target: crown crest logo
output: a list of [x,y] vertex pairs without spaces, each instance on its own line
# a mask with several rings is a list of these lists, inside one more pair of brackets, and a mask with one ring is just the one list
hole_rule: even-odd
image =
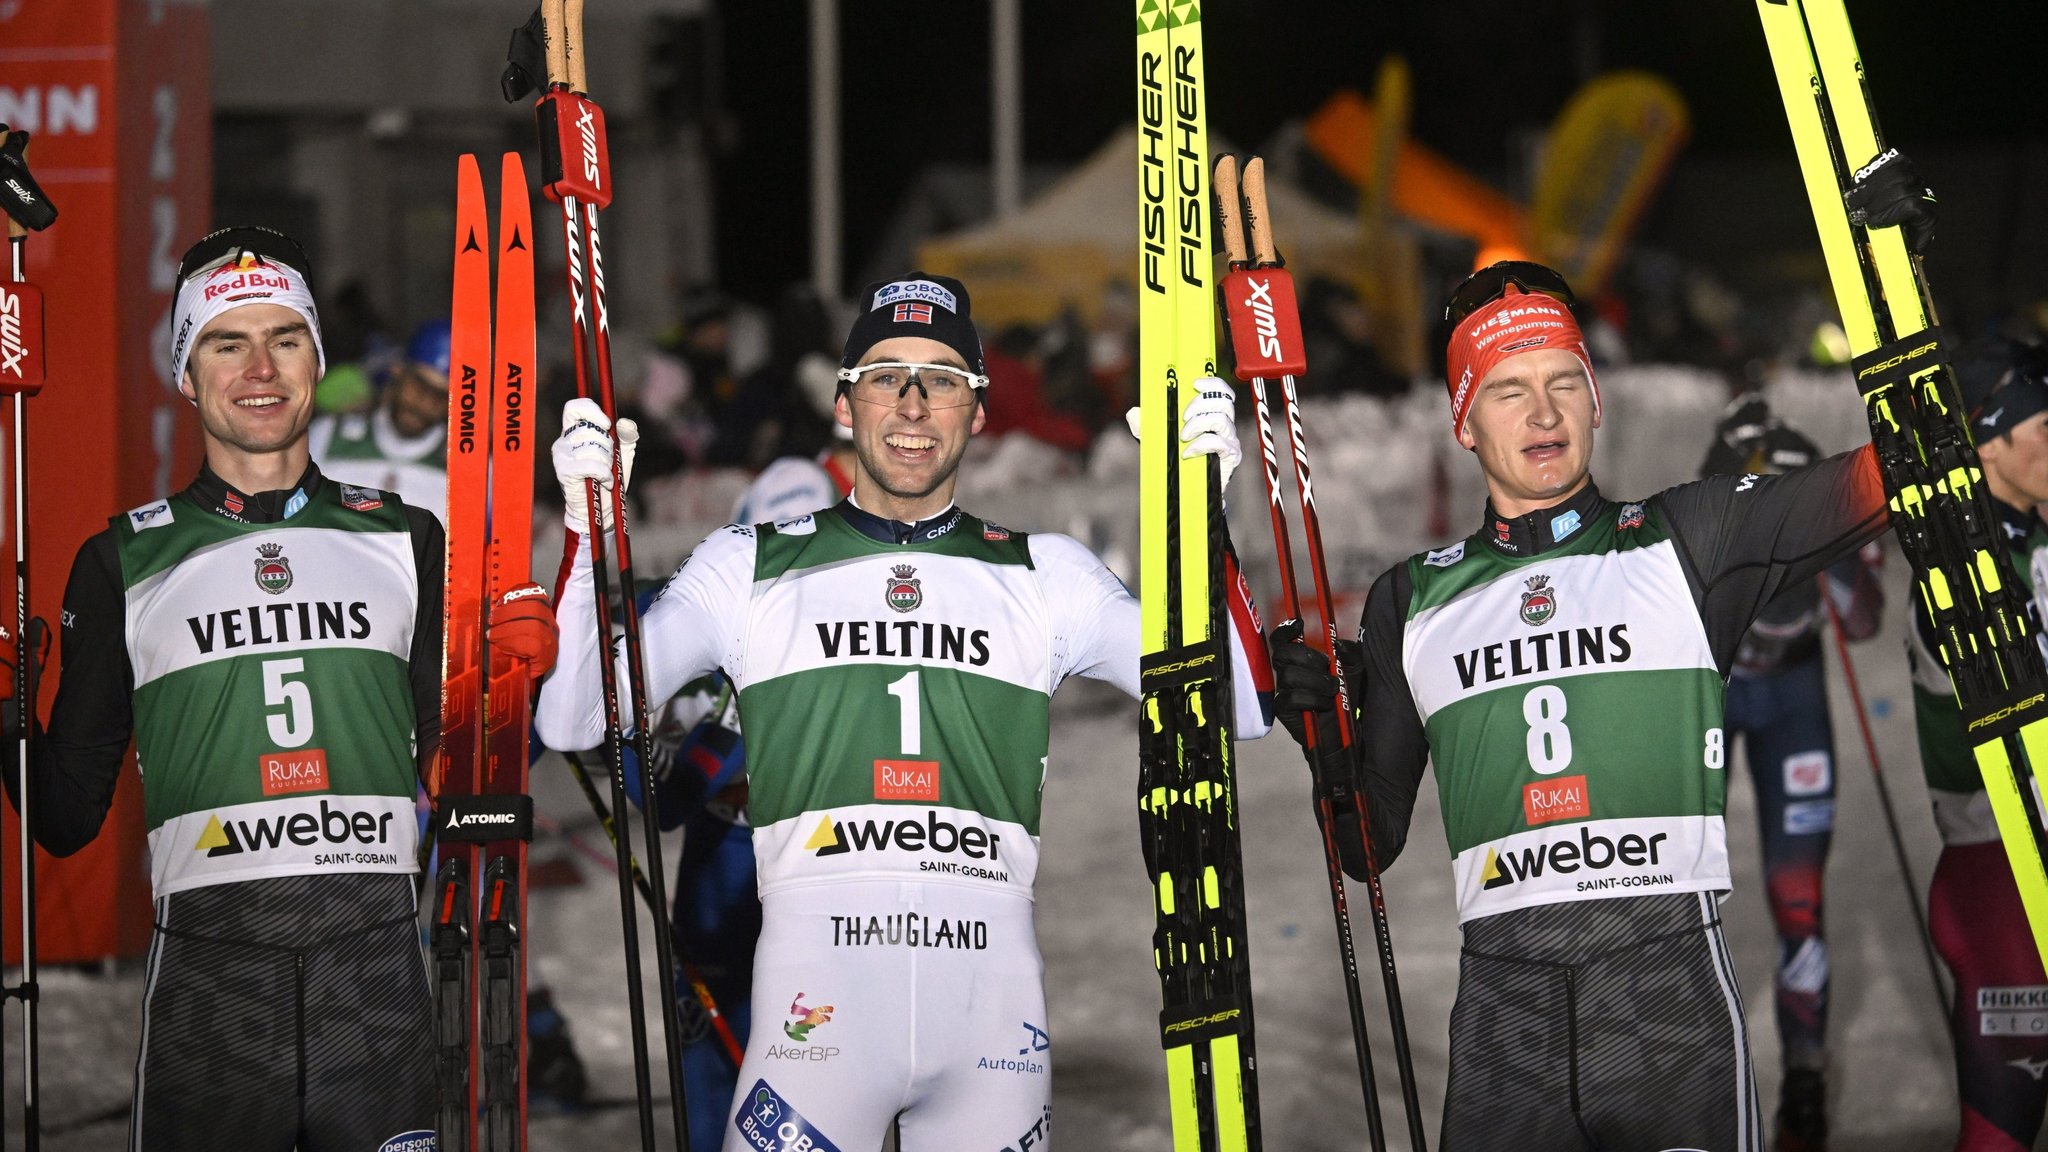
[[910,612],[922,604],[921,581],[915,578],[916,567],[908,564],[897,564],[891,570],[891,577],[886,581],[885,602],[893,609],[900,612]]

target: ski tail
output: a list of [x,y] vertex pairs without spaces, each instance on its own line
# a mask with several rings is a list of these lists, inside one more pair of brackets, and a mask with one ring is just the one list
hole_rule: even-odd
[[[492,369],[490,235],[482,175],[474,154],[459,159],[450,356],[451,394],[449,414],[441,738],[429,781],[439,830],[459,803],[474,795],[481,784],[483,677],[484,570],[489,439],[485,425]],[[434,882],[432,961],[439,1095],[439,1147],[453,1152],[475,1149],[478,1081],[474,1040],[476,1024],[473,973],[475,846],[443,840]]]
[[1916,591],[1939,636],[1939,653],[1948,672],[2039,952],[2048,961],[2048,847],[2028,766],[2048,764],[2048,672],[2038,652],[2022,589],[2000,539],[1923,272],[1897,227],[1869,228],[1850,223],[1843,199],[1858,169],[1886,152],[1842,0],[1756,0],[1837,303],[1854,353],[1852,367],[1869,416],[1873,443],[1900,545],[1913,568]]
[[[533,820],[528,785],[531,683],[523,663],[502,660],[489,666],[483,793],[507,805],[515,821],[484,846],[477,964],[485,1126],[490,1148],[525,1148],[527,1095],[525,986],[526,858]],[[518,152],[502,156],[493,370],[488,430],[490,448],[488,585],[491,602],[531,580],[533,463],[530,410],[536,371],[533,235],[528,185]]]
[[1212,261],[1199,3],[1194,0],[1138,0],[1136,7],[1139,134],[1141,453],[1141,605],[1140,832],[1157,900],[1154,948],[1162,995],[1161,1027],[1176,1152],[1238,1152],[1261,1148],[1252,1008],[1234,772],[1231,690],[1222,573],[1227,536],[1221,508],[1220,471],[1211,457],[1180,460],[1177,432],[1181,410],[1195,397],[1195,380],[1215,372]]

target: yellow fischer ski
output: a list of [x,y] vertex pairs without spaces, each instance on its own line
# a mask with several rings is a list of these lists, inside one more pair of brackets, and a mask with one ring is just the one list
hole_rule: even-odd
[[1222,595],[1225,540],[1219,470],[1211,457],[1180,460],[1179,421],[1198,379],[1215,373],[1214,292],[1199,0],[1137,0],[1141,457],[1141,589],[1143,640],[1139,799],[1141,836],[1157,902],[1154,952],[1162,989],[1161,1038],[1166,1054],[1175,1152],[1246,1152],[1260,1148],[1250,983],[1235,795],[1229,653]]
[[1940,634],[1940,648],[2037,945],[2048,961],[2048,888],[2037,792],[2020,784],[2026,765],[2048,764],[2048,676],[2024,609],[2025,592],[2014,576],[1982,483],[1978,460],[1960,406],[1923,271],[1897,227],[1867,228],[1851,224],[1843,198],[1857,171],[1887,153],[1868,95],[1864,72],[1842,0],[1756,0],[1775,70],[1870,423],[1896,532],[1914,571],[1915,589]]

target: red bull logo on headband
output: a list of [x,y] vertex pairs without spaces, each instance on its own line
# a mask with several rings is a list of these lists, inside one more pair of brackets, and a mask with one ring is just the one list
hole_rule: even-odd
[[292,289],[293,283],[289,273],[281,269],[275,269],[254,253],[244,252],[237,261],[224,265],[210,274],[203,287],[202,300],[210,301],[235,293],[247,291],[287,291]]

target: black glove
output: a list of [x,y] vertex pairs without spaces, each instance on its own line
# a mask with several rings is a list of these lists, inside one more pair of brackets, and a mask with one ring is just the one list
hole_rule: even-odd
[[57,217],[57,210],[30,174],[24,155],[31,134],[24,130],[10,131],[7,125],[0,124],[0,173],[0,209],[27,230],[40,231],[49,227]]
[[27,645],[28,669],[26,677],[19,675],[15,665],[16,647],[12,627],[0,622],[0,736],[9,741],[19,740],[22,732],[17,698],[25,698],[32,716],[37,698],[41,672],[47,661],[51,640],[47,622],[40,616],[30,620]]
[[[1294,619],[1278,625],[1268,637],[1275,682],[1274,705],[1279,718],[1295,740],[1306,748],[1305,712],[1315,719],[1317,747],[1310,761],[1316,802],[1330,801],[1333,832],[1343,870],[1354,879],[1366,880],[1370,869],[1355,758],[1353,751],[1342,746],[1338,715],[1340,687],[1325,655],[1303,642],[1303,622]],[[1355,642],[1338,641],[1338,662],[1352,681],[1357,679],[1352,670],[1362,666],[1362,652]]]
[[1916,254],[1924,252],[1934,233],[1936,198],[1908,157],[1892,147],[1854,173],[1852,189],[1844,196],[1851,224],[1870,228],[1904,226],[1907,246]]

